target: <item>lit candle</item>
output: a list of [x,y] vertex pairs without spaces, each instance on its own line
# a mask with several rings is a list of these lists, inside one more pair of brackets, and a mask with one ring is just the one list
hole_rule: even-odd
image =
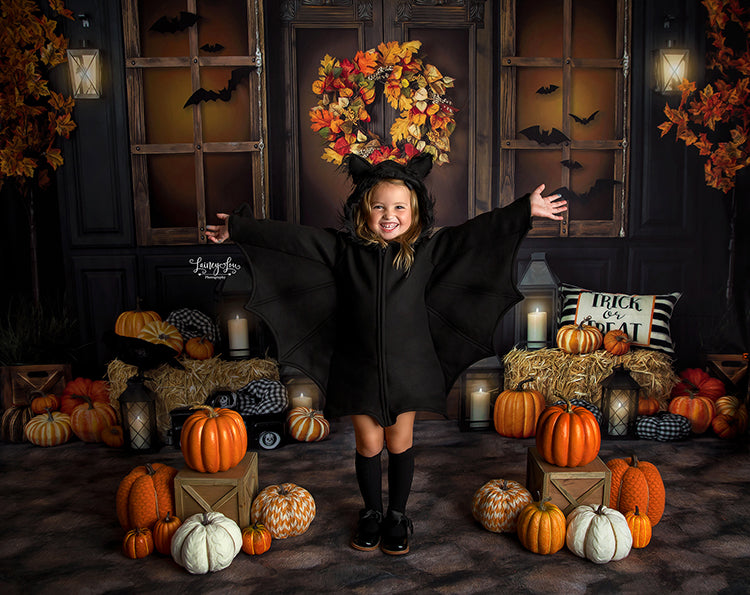
[[470,398],[470,407],[469,418],[471,422],[480,421],[488,421],[490,416],[490,393],[484,391],[481,387],[479,390],[471,393]]
[[608,422],[608,433],[612,436],[624,436],[627,432],[627,427],[628,411],[626,407],[626,402],[619,395],[611,400]]
[[312,408],[312,397],[303,395],[305,394],[301,393],[292,399],[292,407],[303,407]]
[[527,318],[527,344],[529,348],[541,348],[546,346],[547,334],[547,312],[540,312],[538,309],[534,312],[529,312]]
[[143,403],[134,403],[130,406],[128,418],[130,433],[130,444],[133,449],[144,449],[150,447],[150,441],[149,430],[147,420],[147,405]]
[[229,347],[231,351],[240,350],[246,350],[249,348],[248,321],[246,318],[240,318],[238,314],[234,319],[229,319],[227,323],[228,325],[228,331]]

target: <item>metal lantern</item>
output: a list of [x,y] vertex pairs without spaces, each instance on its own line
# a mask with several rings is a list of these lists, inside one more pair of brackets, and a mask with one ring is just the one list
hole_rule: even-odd
[[680,93],[679,86],[688,75],[689,50],[672,47],[671,42],[668,47],[659,49],[653,52],[654,64],[654,90],[658,93],[666,95]]
[[156,423],[156,394],[145,385],[146,378],[140,372],[127,380],[127,386],[119,397],[120,409],[124,437],[126,446],[132,451],[145,452],[153,452],[158,450],[158,437]]
[[462,375],[460,387],[459,404],[459,427],[461,431],[478,431],[485,430],[491,427],[492,423],[494,402],[502,386],[502,366],[496,356],[479,361],[472,366]]
[[313,380],[297,371],[296,369],[285,367],[279,371],[282,381],[286,386],[290,408],[293,407],[306,407],[318,410],[323,409],[323,400],[320,389]]
[[546,254],[541,252],[531,254],[531,259],[518,284],[518,288],[524,296],[524,300],[516,306],[515,323],[515,342],[517,346],[526,348],[530,350],[554,346],[556,327],[558,303],[558,292],[559,280],[551,270],[546,260]]
[[602,385],[601,410],[603,417],[603,424],[602,431],[603,437],[617,439],[636,437],[636,421],[638,410],[639,395],[641,387],[632,377],[629,372],[623,365],[619,364],[613,370],[610,376],[603,380]]

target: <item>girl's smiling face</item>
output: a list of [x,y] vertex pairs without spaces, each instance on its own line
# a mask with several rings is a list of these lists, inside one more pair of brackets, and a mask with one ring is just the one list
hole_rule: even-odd
[[411,202],[411,191],[404,185],[397,185],[385,182],[376,187],[371,200],[371,209],[366,221],[368,228],[376,235],[386,241],[391,241],[408,231],[412,224],[413,216]]

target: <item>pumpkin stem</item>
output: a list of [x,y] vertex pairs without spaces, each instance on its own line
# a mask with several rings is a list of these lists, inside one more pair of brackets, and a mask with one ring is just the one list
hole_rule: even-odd
[[171,511],[168,511],[165,517],[164,521],[165,523],[169,523],[171,520]]
[[207,517],[207,512],[204,512],[202,515],[203,518],[202,523],[204,526],[210,524]]
[[523,386],[526,384],[535,380],[535,377],[532,376],[520,381],[516,389],[517,392],[521,392],[523,390]]
[[89,410],[94,409],[94,405],[92,400],[89,396],[85,395],[71,395],[77,398],[79,398],[84,400],[89,406]]
[[145,465],[146,473],[151,476],[155,475],[157,473],[151,464],[152,463],[146,463]]
[[588,315],[590,316],[585,317],[579,324],[578,326],[578,330],[582,330],[584,326],[591,326],[590,322],[592,321],[592,316]]
[[596,514],[602,514],[602,512],[603,504],[599,504],[597,511],[596,509]]
[[631,466],[634,467],[638,467],[638,459],[635,453],[633,453],[632,457]]
[[637,504],[635,507],[635,515],[638,516],[639,516],[640,512],[639,514],[639,508]]
[[191,409],[202,409],[206,410],[209,417],[218,417],[218,415],[215,408],[211,406],[202,404],[199,404],[191,406]]
[[45,410],[47,412],[48,416],[47,422],[53,422],[54,420],[54,418],[52,414],[52,410],[50,407],[46,407]]

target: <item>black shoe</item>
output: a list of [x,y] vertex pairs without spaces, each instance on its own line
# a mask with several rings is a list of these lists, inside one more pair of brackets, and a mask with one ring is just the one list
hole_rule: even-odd
[[362,509],[359,514],[359,519],[356,532],[350,543],[353,548],[362,551],[371,551],[377,548],[381,540],[381,524],[384,517],[380,511]]
[[410,519],[400,512],[389,510],[383,521],[381,534],[382,538],[380,543],[380,547],[383,552],[390,555],[401,555],[409,553],[408,534],[413,532],[413,525]]

